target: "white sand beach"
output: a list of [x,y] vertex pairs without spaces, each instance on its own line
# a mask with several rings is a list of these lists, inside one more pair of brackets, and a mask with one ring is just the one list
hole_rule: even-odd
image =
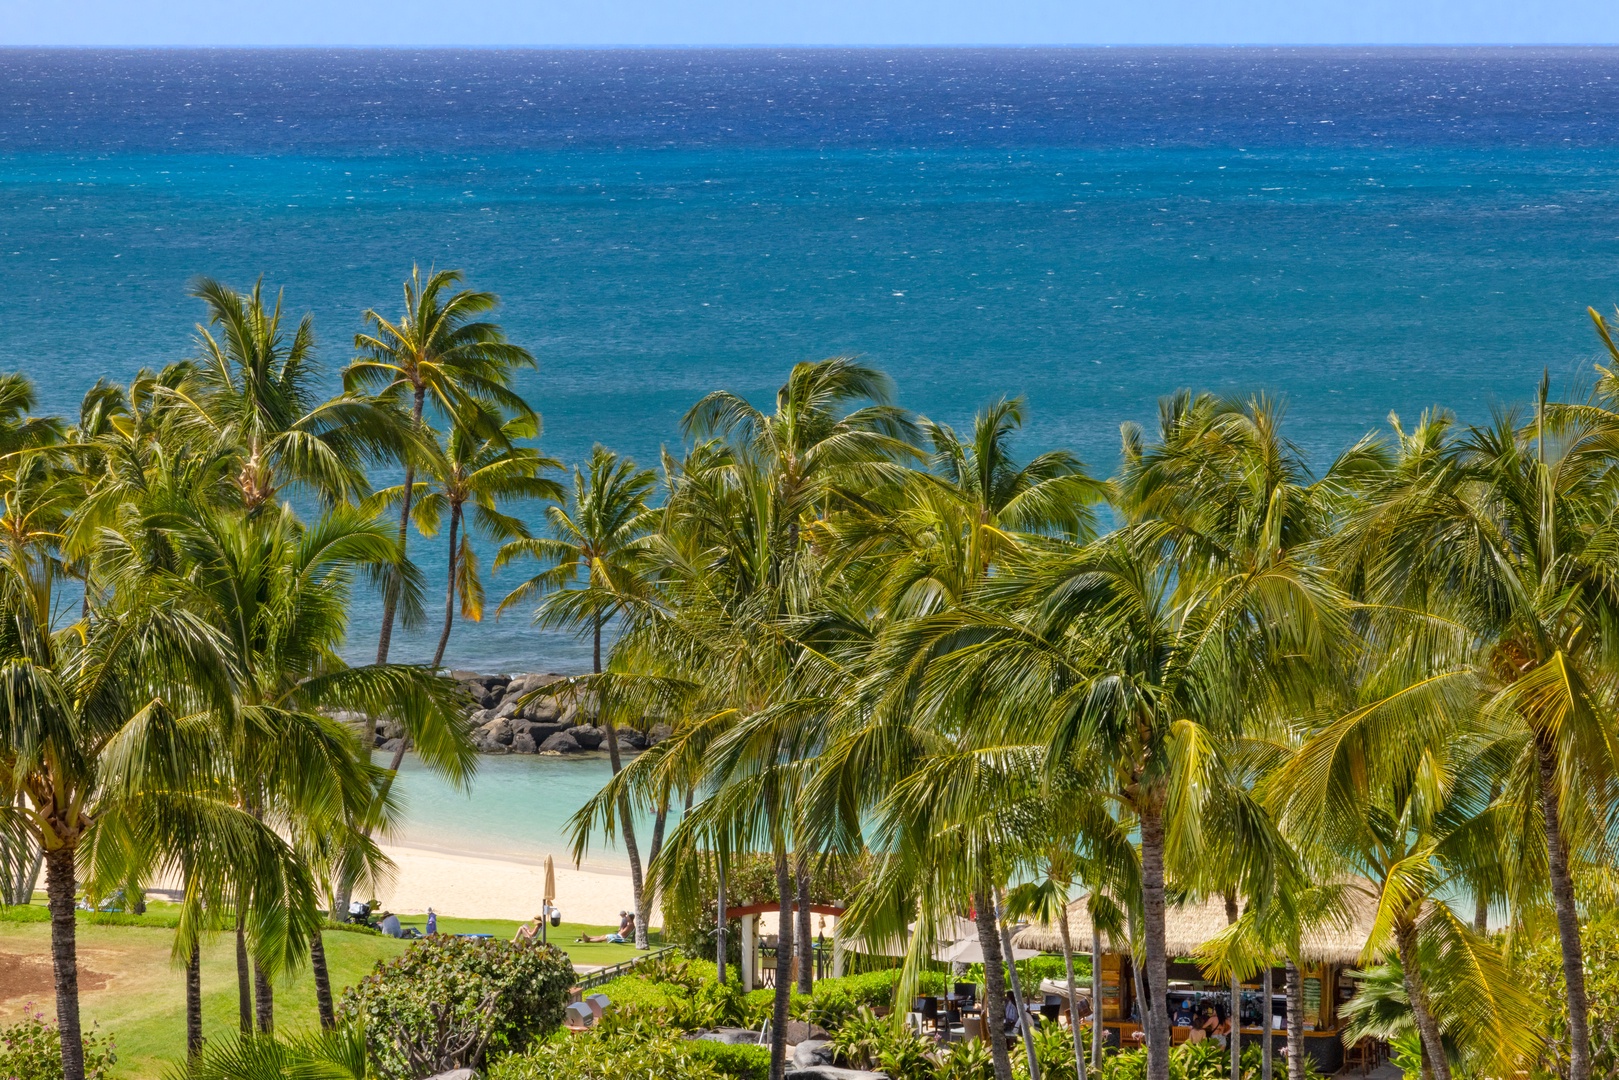
[[[528,920],[539,911],[544,881],[544,859],[523,855],[498,856],[465,854],[416,845],[396,844],[382,847],[398,868],[393,881],[378,887],[375,895],[387,909],[402,913],[423,913],[429,905],[442,914],[456,917]],[[556,859],[557,901],[565,921],[608,926],[617,924],[619,912],[634,906],[631,881],[627,868],[621,873],[576,869],[565,858]],[[655,906],[649,923],[661,926],[661,915]]]

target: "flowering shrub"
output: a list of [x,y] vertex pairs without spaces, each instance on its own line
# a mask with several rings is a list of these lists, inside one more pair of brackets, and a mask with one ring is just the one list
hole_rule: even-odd
[[[30,1004],[23,1020],[0,1030],[0,1078],[7,1080],[63,1080],[59,1029]],[[113,1042],[110,1038],[104,1039],[93,1032],[86,1032],[83,1037],[86,1080],[105,1080],[117,1059]]]
[[346,991],[337,1011],[341,1020],[362,1024],[377,1074],[383,1080],[405,1080],[459,1068],[478,1068],[490,1053],[515,1053],[560,1027],[575,972],[566,954],[551,945],[437,935],[417,942],[399,958],[379,964],[374,973]]

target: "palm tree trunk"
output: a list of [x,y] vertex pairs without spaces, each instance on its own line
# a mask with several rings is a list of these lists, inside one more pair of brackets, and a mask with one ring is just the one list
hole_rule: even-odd
[[1545,739],[1537,736],[1536,745],[1539,770],[1539,795],[1548,855],[1548,867],[1559,934],[1568,1018],[1569,1048],[1569,1080],[1590,1080],[1591,1068],[1588,1023],[1589,1007],[1585,979],[1582,944],[1576,902],[1566,846],[1561,827],[1556,748]]
[[1300,971],[1294,959],[1290,957],[1286,962],[1287,1060],[1289,1079],[1302,1077],[1304,1065],[1303,996]]
[[[1234,972],[1230,981],[1229,1032],[1228,1036],[1230,1068],[1230,1080],[1241,1080],[1241,983]],[[1225,912],[1229,926],[1238,922],[1239,910],[1236,896],[1234,890],[1226,890],[1224,897]]]
[[[635,897],[636,911],[636,938],[638,948],[649,948],[650,909],[656,895],[657,889],[644,885]],[[662,847],[668,816],[669,805],[667,794],[661,801],[655,816],[650,849],[647,861],[648,868],[656,863]]]
[[[386,664],[388,660],[393,626],[396,615],[399,591],[404,586],[397,574],[384,587],[384,607],[376,660],[377,664]],[[406,555],[409,522],[414,480],[414,464],[408,461],[405,466],[404,482],[398,536],[398,556],[402,563]],[[413,412],[413,425],[419,428],[424,406],[425,388],[419,387],[415,390]]]
[[1415,926],[1397,926],[1395,930],[1396,945],[1403,970],[1404,982],[1414,1022],[1426,1051],[1435,1080],[1451,1080],[1451,1072],[1440,1034],[1421,977]]
[[[630,862],[633,903],[637,912],[636,929],[636,947],[643,950],[649,947],[643,909],[649,907],[645,893],[643,869],[628,800],[625,796],[619,800],[619,817],[626,853]],[[598,706],[609,754],[612,772],[615,776],[623,769],[616,729],[606,705],[605,696],[598,689]],[[593,614],[593,673],[600,674],[602,670],[602,617],[598,612]]]
[[1261,1010],[1262,1036],[1261,1040],[1262,1058],[1262,1080],[1273,1080],[1273,1062],[1272,1058],[1273,1042],[1272,1034],[1273,1026],[1273,967],[1271,961],[1267,958],[1263,976],[1263,987],[1264,1003]]
[[1012,1071],[1010,1056],[1002,1033],[1006,990],[1002,951],[998,925],[989,889],[982,886],[974,895],[975,918],[984,959],[985,985],[984,1022],[992,1053],[995,1080],[1012,1080]]
[[997,920],[1001,942],[1009,971],[1013,997],[1019,1019],[1019,1028],[1024,1046],[1031,1080],[1041,1080],[1031,1030],[1032,1018],[1022,989],[1020,976],[1016,966],[1015,953],[1009,929],[1000,913],[1003,909],[998,889],[996,893]]
[[253,1029],[253,1007],[250,964],[246,944],[243,914],[239,905],[235,930],[236,960],[238,983],[239,1028],[242,1035],[251,1036]]
[[51,942],[56,1008],[64,1080],[85,1080],[76,957],[76,928],[74,906],[76,888],[75,853],[72,847],[64,845],[48,852],[45,857],[47,893],[51,920]]
[[1168,1080],[1170,1037],[1165,990],[1167,986],[1166,917],[1163,825],[1160,809],[1149,800],[1140,813],[1145,961],[1145,974],[1150,993],[1148,1007],[1151,1020],[1147,1035],[1147,1080]]
[[328,968],[321,929],[317,927],[311,938],[310,950],[311,956],[311,966],[315,983],[318,1013],[321,1029],[328,1031],[336,1029],[335,1016]]
[[779,922],[772,1018],[770,1080],[783,1080],[785,1070],[786,1030],[789,1019],[790,996],[792,991],[791,968],[793,945],[793,891],[786,850],[778,848],[775,857],[776,880],[779,900]]
[[716,963],[717,981],[722,987],[726,981],[726,973],[728,944],[727,925],[728,921],[725,870],[724,860],[717,858],[717,920],[716,943]]
[[1068,992],[1071,1033],[1076,1059],[1076,1074],[1079,1080],[1083,1080],[1086,1074],[1085,1057],[1081,1036],[1080,1023],[1074,1007],[1077,1003],[1077,983],[1074,971],[1072,943],[1066,907],[1061,914],[1059,923]]
[[800,853],[795,866],[797,905],[795,939],[795,950],[798,963],[797,989],[800,994],[809,995],[813,990],[813,942],[811,937],[810,884],[810,861],[807,854]]
[[272,1034],[274,1025],[273,1014],[273,990],[265,969],[255,960],[252,965],[256,1007],[257,1030],[263,1034]]
[[444,623],[431,665],[435,669],[440,667],[452,631],[457,593],[456,583],[457,563],[457,543],[461,514],[461,508],[459,503],[451,506],[449,529],[448,579],[446,593]]
[[1092,1041],[1091,1062],[1093,1069],[1100,1070],[1102,1055],[1102,1045],[1104,1041],[1101,962],[1102,954],[1100,929],[1093,911],[1091,921],[1092,1008]]
[[194,941],[188,956],[185,979],[187,1057],[193,1062],[201,1053],[203,1046],[203,1034],[200,975],[200,942]]

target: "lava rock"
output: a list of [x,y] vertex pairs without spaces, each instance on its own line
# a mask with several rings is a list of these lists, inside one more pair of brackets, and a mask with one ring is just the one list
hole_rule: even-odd
[[618,741],[621,747],[637,751],[645,749],[648,744],[647,736],[632,728],[619,728],[617,731]]
[[605,730],[592,726],[580,726],[570,729],[569,735],[585,750],[594,750],[600,749],[605,739]]
[[505,719],[515,716],[520,712],[520,708],[515,697],[502,700],[492,713],[494,717]]
[[388,753],[394,753],[398,751],[402,744],[402,740],[395,738],[387,740],[380,745],[380,749]]
[[540,752],[565,754],[578,752],[580,748],[579,743],[575,741],[569,733],[564,731],[560,731],[548,737],[540,747]]
[[537,743],[542,744],[553,735],[563,730],[560,725],[553,723],[531,723],[528,728],[529,733]]
[[818,1025],[801,1020],[789,1020],[785,1028],[785,1042],[790,1045],[795,1045],[814,1040],[830,1040],[830,1035],[826,1030]]
[[648,745],[656,745],[669,738],[673,734],[671,725],[664,723],[660,723],[651,727],[647,733],[647,739]]
[[469,670],[457,669],[450,672],[449,677],[457,681],[465,683],[482,683],[483,677],[480,673]]
[[820,1065],[807,1068],[796,1068],[785,1071],[784,1076],[785,1080],[888,1080],[887,1074],[825,1065]]
[[697,1032],[690,1037],[698,1040],[715,1042],[731,1045],[759,1045],[759,1032],[745,1028],[727,1027],[719,1027],[709,1030]]
[[506,745],[510,744],[515,734],[509,721],[503,718],[496,718],[488,722],[480,729],[485,735],[488,741]]
[[805,1069],[821,1066],[829,1066],[834,1064],[834,1054],[830,1041],[822,1039],[808,1039],[795,1045],[792,1056],[792,1066],[796,1069]]
[[533,721],[542,722],[556,722],[561,710],[555,697],[543,696],[523,708],[522,715]]
[[515,735],[510,746],[511,752],[528,754],[537,753],[538,745],[530,733],[526,732]]

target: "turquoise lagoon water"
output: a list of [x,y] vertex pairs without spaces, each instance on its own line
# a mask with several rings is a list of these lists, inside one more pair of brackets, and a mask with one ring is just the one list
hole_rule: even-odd
[[[462,791],[425,769],[412,756],[404,762],[396,790],[405,811],[394,838],[406,844],[460,854],[482,855],[537,862],[552,854],[560,865],[572,865],[573,855],[569,818],[599,791],[611,774],[610,762],[604,753],[570,757],[542,757],[523,755],[480,757],[474,783]],[[596,834],[581,862],[586,869],[620,870],[629,866],[623,848]],[[650,836],[650,821],[641,819],[636,832],[644,849]]]
[[[1438,403],[1471,420],[1530,394],[1543,369],[1563,388],[1588,381],[1596,348],[1584,309],[1619,302],[1619,61],[1615,50],[1121,50],[351,51],[0,51],[0,366],[30,372],[48,409],[71,412],[90,383],[187,356],[199,306],[185,295],[197,274],[282,288],[291,310],[313,312],[325,362],[340,367],[365,307],[391,311],[411,262],[468,269],[475,284],[502,294],[506,328],[541,359],[519,387],[545,415],[544,449],[571,463],[600,441],[652,464],[662,446],[679,447],[681,413],[704,392],[724,385],[764,402],[794,361],[853,352],[893,374],[902,404],[958,426],[1000,394],[1027,397],[1026,451],[1067,445],[1104,473],[1114,464],[1121,420],[1151,421],[1158,398],[1184,385],[1284,398],[1292,436],[1318,464],[1396,411],[1409,416]],[[425,843],[539,854],[558,848],[562,823],[605,776],[605,760],[488,759],[470,800],[407,774],[411,836]],[[536,634],[520,616],[456,629],[450,663],[482,670],[582,670],[589,653],[569,636]],[[373,654],[378,604],[365,593],[354,604],[350,655]],[[396,659],[426,659],[433,639],[426,630],[396,638]],[[434,596],[442,589],[441,556],[418,540]]]

